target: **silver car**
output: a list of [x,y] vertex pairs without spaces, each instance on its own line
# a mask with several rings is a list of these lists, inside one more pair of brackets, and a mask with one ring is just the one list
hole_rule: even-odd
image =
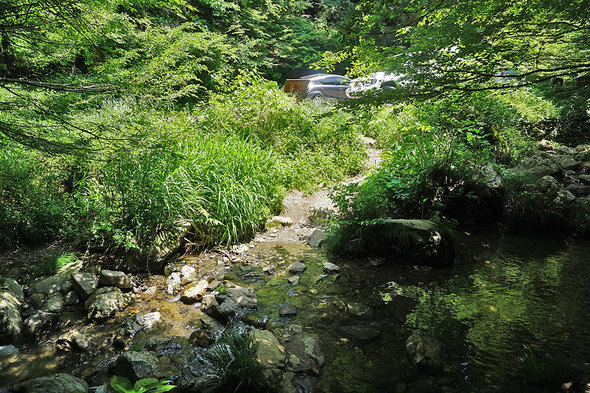
[[342,101],[348,98],[346,91],[348,88],[351,81],[350,79],[340,75],[328,74],[315,74],[299,78],[301,79],[309,81],[306,91],[306,98],[311,99],[325,98],[334,99],[338,101]]

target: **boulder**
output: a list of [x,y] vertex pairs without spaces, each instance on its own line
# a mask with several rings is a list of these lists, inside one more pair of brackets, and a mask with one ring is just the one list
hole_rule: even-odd
[[187,304],[192,304],[202,299],[202,297],[208,289],[208,280],[202,280],[194,284],[190,285],[182,291],[180,297],[181,301]]
[[30,285],[29,294],[41,294],[47,296],[62,292],[62,288],[66,282],[70,282],[70,276],[62,274],[52,276],[39,278],[33,281],[34,282]]
[[65,373],[60,373],[52,375],[33,379],[19,383],[11,389],[11,392],[16,393],[84,393],[88,392],[89,386],[84,380]]
[[98,285],[98,278],[94,274],[86,272],[76,272],[71,275],[72,279],[73,287],[80,297],[84,300],[88,299],[97,289]]
[[285,366],[286,362],[286,354],[285,349],[271,331],[265,330],[255,330],[251,332],[255,345],[257,345],[256,354],[257,361],[265,368],[281,368]]
[[61,294],[57,293],[48,298],[43,307],[42,308],[43,311],[51,312],[56,313],[60,313],[63,309],[65,305],[64,301]]
[[293,224],[293,220],[291,218],[282,216],[275,216],[273,217],[267,221],[265,226],[267,230],[271,230],[270,229],[283,227],[290,226]]
[[340,272],[341,268],[337,265],[334,264],[330,262],[324,262],[323,264],[323,268],[324,272],[328,274],[332,274]]
[[69,291],[64,297],[64,301],[66,305],[76,305],[80,304],[81,300],[78,294],[74,291]]
[[415,329],[406,341],[406,350],[412,362],[418,367],[430,371],[438,371],[442,369],[443,344],[434,338],[428,335],[423,330]]
[[22,322],[22,316],[20,311],[24,295],[21,287],[13,279],[1,278],[0,281],[0,343],[12,342],[18,340],[21,336],[23,327]]
[[325,231],[320,229],[315,229],[310,236],[310,237],[307,242],[307,244],[313,247],[320,247],[324,244],[326,237]]
[[194,282],[197,278],[197,272],[195,268],[191,266],[186,265],[181,267],[180,274],[180,279],[181,285],[185,285],[189,283]]
[[18,353],[19,352],[18,348],[13,345],[7,345],[3,346],[0,346],[0,358],[8,357]]
[[42,311],[37,311],[26,319],[24,323],[25,330],[29,338],[35,338],[40,336],[47,331],[57,324],[58,320],[58,315],[52,312]]
[[177,290],[181,287],[182,283],[181,274],[180,272],[173,272],[166,278],[167,292],[170,296],[171,295],[175,294]]
[[590,186],[586,185],[573,184],[569,184],[565,189],[575,195],[579,196],[583,196],[590,195]]
[[129,290],[133,288],[133,284],[127,274],[121,271],[116,271],[104,269],[100,273],[98,284],[100,287],[111,286],[116,287],[125,290]]
[[88,313],[88,319],[103,319],[111,317],[119,310],[121,310],[132,302],[132,297],[123,293],[119,288],[113,287],[102,287],[95,292],[85,301],[85,307]]
[[128,351],[119,356],[115,364],[114,370],[114,374],[128,378],[132,381],[136,381],[143,378],[153,377],[154,378],[168,378],[179,374],[178,370],[166,356],[158,357],[155,352],[145,351]]
[[226,293],[217,295],[214,299],[207,297],[203,300],[202,310],[214,318],[222,319],[226,321],[240,314],[244,311],[254,309],[258,307],[258,302],[253,289],[251,288],[242,287],[230,282],[226,284]]
[[437,224],[429,220],[411,219],[387,219],[370,226],[374,247],[371,251],[386,257],[395,258],[401,256],[415,263],[435,267],[451,267],[455,255],[453,242],[439,228]]
[[293,262],[288,268],[289,273],[294,275],[303,273],[306,269],[307,268],[305,264],[301,262]]
[[339,329],[347,335],[351,336],[359,340],[368,341],[372,340],[380,336],[381,332],[377,329],[373,327],[365,325],[350,325],[348,326],[343,326]]

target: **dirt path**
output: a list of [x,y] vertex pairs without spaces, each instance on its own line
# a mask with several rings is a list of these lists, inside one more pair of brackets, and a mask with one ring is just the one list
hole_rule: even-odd
[[[258,234],[253,242],[258,242],[271,241],[279,243],[288,243],[305,242],[316,228],[322,224],[309,218],[312,217],[325,218],[336,211],[336,207],[330,197],[331,187],[326,187],[311,194],[305,194],[301,191],[295,190],[289,192],[286,196],[283,202],[283,210],[282,217],[287,217],[292,220],[292,225],[272,229]],[[372,168],[376,167],[382,162],[381,151],[375,147],[375,140],[367,137],[361,136],[361,140],[366,146],[367,151],[366,170],[357,176],[348,180],[346,183],[357,183],[362,181]]]

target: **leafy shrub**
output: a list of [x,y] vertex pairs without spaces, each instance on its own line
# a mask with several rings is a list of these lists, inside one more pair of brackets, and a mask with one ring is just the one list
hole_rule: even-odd
[[37,267],[34,275],[38,276],[45,275],[43,276],[51,275],[56,273],[62,268],[76,261],[77,257],[74,253],[68,252],[62,253],[50,254],[43,257],[40,266]]

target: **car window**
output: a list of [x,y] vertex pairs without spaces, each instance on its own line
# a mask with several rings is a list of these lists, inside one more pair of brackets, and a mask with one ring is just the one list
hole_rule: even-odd
[[350,80],[346,78],[336,76],[333,76],[325,78],[321,81],[322,84],[329,85],[348,85],[350,82]]

